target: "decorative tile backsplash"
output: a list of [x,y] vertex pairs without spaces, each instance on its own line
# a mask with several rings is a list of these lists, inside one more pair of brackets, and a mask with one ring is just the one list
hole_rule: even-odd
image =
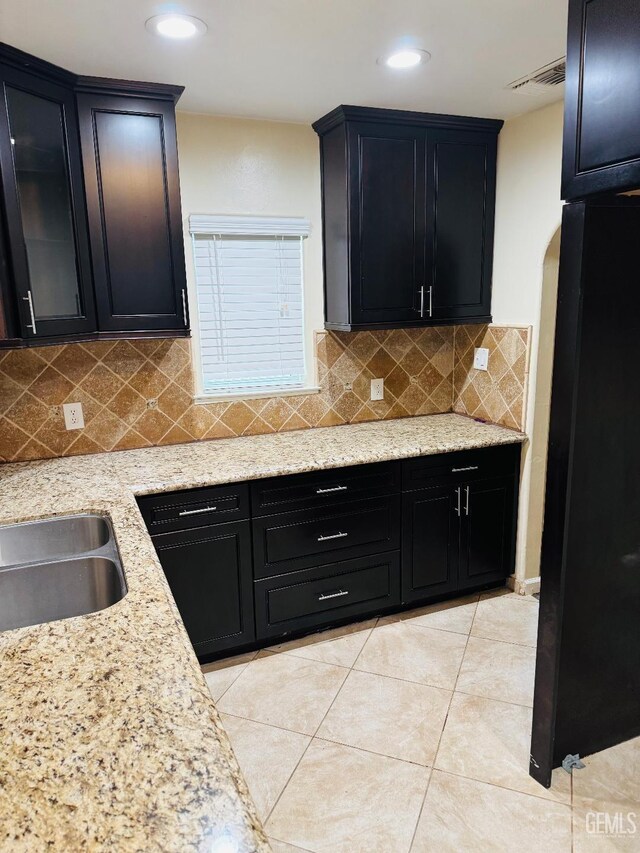
[[[255,434],[425,414],[459,411],[514,427],[523,425],[529,330],[473,326],[346,333],[316,332],[316,346],[319,393],[304,395],[197,404],[193,402],[193,373],[188,339],[92,342],[0,352],[0,460],[14,461],[188,442],[196,440]],[[86,427],[76,431],[65,430],[61,407],[64,402],[82,402]],[[474,345],[490,346],[490,371],[478,377],[471,366]],[[369,401],[371,378],[384,378],[385,399],[377,402]]]
[[[526,395],[528,378],[530,329],[526,327],[511,327],[471,325],[455,327],[454,401],[453,411],[523,431],[526,423]],[[480,371],[473,368],[474,350],[477,346],[489,349],[488,371]]]

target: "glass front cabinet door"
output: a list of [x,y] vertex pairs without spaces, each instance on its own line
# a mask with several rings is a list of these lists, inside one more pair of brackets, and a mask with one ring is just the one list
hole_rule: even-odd
[[19,325],[18,334],[24,338],[41,338],[86,332],[96,328],[78,132],[75,115],[74,94],[72,89],[1,64],[2,101],[0,111],[0,164],[9,266],[14,284],[15,310]]

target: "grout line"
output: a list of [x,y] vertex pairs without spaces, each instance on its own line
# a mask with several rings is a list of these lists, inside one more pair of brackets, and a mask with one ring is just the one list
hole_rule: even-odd
[[521,702],[516,702],[509,700],[501,699],[476,693],[472,693],[467,690],[457,689],[453,692],[459,695],[469,696],[473,698],[478,698],[490,701],[503,703],[519,707],[525,707],[532,711],[533,705],[531,704],[525,704]]
[[424,763],[409,759],[387,754],[360,746],[356,746],[324,735],[317,734],[313,736],[313,740],[340,746],[356,751],[399,762],[409,764],[415,767],[429,770],[433,769],[432,763]]
[[434,754],[432,765],[432,770],[430,774],[420,810],[410,845],[410,852],[413,847],[417,831],[418,826],[422,817],[428,793],[433,776],[433,772],[436,768],[436,763],[440,748],[442,739],[447,723],[453,698],[464,659],[475,619],[479,602],[479,596],[475,606],[474,613],[462,656],[461,655],[460,663],[447,709]]
[[501,790],[506,790],[520,795],[524,797],[532,797],[546,803],[551,803],[557,806],[567,807],[571,812],[571,807],[570,803],[564,801],[540,796],[539,794],[532,793],[528,791],[526,792],[516,788],[511,788],[505,785],[501,785],[487,780],[463,775],[462,773],[457,772],[447,769],[434,768],[432,768],[440,773],[480,784],[486,785]]

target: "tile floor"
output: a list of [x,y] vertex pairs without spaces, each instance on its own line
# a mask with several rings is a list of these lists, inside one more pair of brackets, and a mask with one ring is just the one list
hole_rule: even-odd
[[[552,787],[546,791],[527,775],[538,601],[499,590],[323,633],[206,666],[205,676],[275,853],[482,853],[517,850],[574,853],[640,851],[640,738],[586,759],[587,768],[570,775],[556,770]],[[619,824],[607,833],[602,811]]]

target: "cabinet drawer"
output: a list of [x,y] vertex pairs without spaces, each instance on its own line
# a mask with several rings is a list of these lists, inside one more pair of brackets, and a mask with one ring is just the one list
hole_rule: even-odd
[[366,498],[399,492],[400,488],[400,466],[398,462],[391,462],[347,467],[255,481],[250,484],[253,516],[261,516],[310,507],[337,504],[353,498]]
[[362,614],[371,615],[400,604],[400,573],[398,552],[390,552],[382,555],[371,556],[293,573],[289,575],[255,582],[256,618],[258,639],[281,636],[291,632],[325,626],[335,622],[352,618]]
[[143,496],[138,498],[138,503],[148,529],[151,535],[209,525],[213,523],[241,520],[249,518],[249,497],[247,484],[241,483],[232,485],[218,486],[159,495]]
[[400,526],[400,495],[353,502],[330,508],[305,510],[253,520],[255,577],[259,578],[272,576],[316,565],[327,555],[334,559],[346,559],[399,548]]
[[494,476],[516,474],[519,468],[520,444],[513,444],[504,446],[434,455],[402,460],[402,490],[409,491],[431,487],[439,483],[446,484],[450,483],[467,482]]

